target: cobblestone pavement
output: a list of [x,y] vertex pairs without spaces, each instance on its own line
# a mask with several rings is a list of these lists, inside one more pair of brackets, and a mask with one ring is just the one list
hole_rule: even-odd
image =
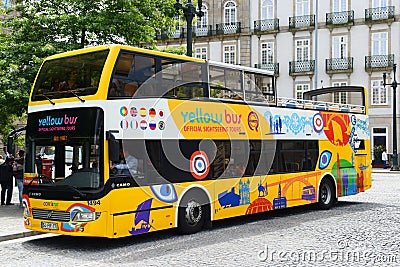
[[373,173],[373,188],[363,193],[354,196],[341,198],[336,207],[326,211],[315,210],[310,207],[299,207],[282,211],[276,211],[254,216],[248,216],[215,222],[213,228],[193,235],[181,236],[172,231],[167,231],[135,237],[115,240],[92,238],[76,238],[64,236],[52,236],[44,235],[0,243],[0,262],[6,266],[21,266],[25,265],[40,266],[189,266],[400,266],[400,174]]

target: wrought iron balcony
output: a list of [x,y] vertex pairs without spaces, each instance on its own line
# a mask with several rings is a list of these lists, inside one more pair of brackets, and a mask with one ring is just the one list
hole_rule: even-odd
[[388,55],[380,55],[366,56],[365,59],[365,70],[368,71],[375,71],[390,70],[393,68],[394,60],[394,56],[395,55],[392,54]]
[[268,70],[273,72],[275,76],[279,76],[279,63],[267,63],[265,64],[255,64],[255,68],[263,69]]
[[217,35],[224,34],[230,34],[241,33],[241,22],[237,22],[235,23],[228,23],[216,24],[216,33]]
[[310,60],[306,61],[293,61],[289,62],[289,75],[295,76],[296,75],[305,75],[314,73],[315,67],[315,60]]
[[382,7],[365,9],[365,21],[370,23],[384,21],[393,21],[395,17],[395,7],[393,6],[390,6],[386,7]]
[[212,34],[212,25],[207,25],[209,26],[203,26],[201,27],[197,26],[193,26],[193,35],[194,37],[198,37],[211,36]]
[[277,18],[273,19],[258,20],[254,21],[254,31],[255,33],[260,32],[278,32],[279,30],[279,19]]
[[180,28],[176,28],[174,31],[168,32],[163,32],[159,34],[156,35],[156,40],[165,40],[174,38],[175,39],[184,38],[185,36],[185,30],[183,27],[179,27]]
[[289,17],[289,30],[294,31],[298,30],[305,29],[315,28],[315,15],[308,15],[306,16],[301,16]]
[[348,57],[350,58],[334,58],[326,59],[326,71],[328,74],[339,73],[349,73],[353,72],[353,57]]
[[351,11],[338,12],[328,13],[326,15],[326,22],[327,26],[347,25],[352,24],[354,25],[354,12],[353,10]]

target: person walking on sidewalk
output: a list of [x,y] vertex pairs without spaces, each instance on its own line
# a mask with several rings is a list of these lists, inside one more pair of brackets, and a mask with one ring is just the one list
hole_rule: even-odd
[[[4,162],[0,165],[0,171],[1,191],[1,205],[14,205],[11,203],[13,188],[13,172],[12,163],[13,159],[8,157],[5,161],[4,161],[1,156],[0,162]],[[7,194],[7,199],[6,197]]]
[[382,153],[382,157],[383,167],[385,169],[387,169],[387,166],[388,156],[386,152],[386,149],[384,149]]
[[23,183],[24,171],[24,151],[22,150],[21,149],[18,153],[18,157],[15,161],[14,166],[14,177],[15,177],[19,193],[19,201],[20,207],[23,207],[22,202]]

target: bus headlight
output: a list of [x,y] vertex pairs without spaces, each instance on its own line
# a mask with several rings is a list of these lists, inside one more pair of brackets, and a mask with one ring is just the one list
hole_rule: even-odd
[[86,222],[93,221],[99,218],[101,213],[99,212],[86,212],[80,211],[73,214],[71,214],[72,219],[71,220],[75,222]]

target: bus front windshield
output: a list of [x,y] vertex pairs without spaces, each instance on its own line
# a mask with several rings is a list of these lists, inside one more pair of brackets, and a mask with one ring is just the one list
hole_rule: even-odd
[[32,101],[49,100],[59,98],[74,97],[95,94],[97,91],[102,71],[109,52],[107,49],[100,51],[73,56],[50,60],[46,61],[43,65],[40,71],[35,84],[32,95]]
[[[102,160],[101,154],[102,122],[102,113],[100,109],[83,109],[79,110],[65,110],[49,113],[41,112],[28,115],[26,168],[25,166],[25,173],[36,173],[37,177],[27,184],[43,186],[70,186],[79,189],[92,189],[101,187],[102,177],[99,170]],[[56,122],[59,126],[53,126]]]

